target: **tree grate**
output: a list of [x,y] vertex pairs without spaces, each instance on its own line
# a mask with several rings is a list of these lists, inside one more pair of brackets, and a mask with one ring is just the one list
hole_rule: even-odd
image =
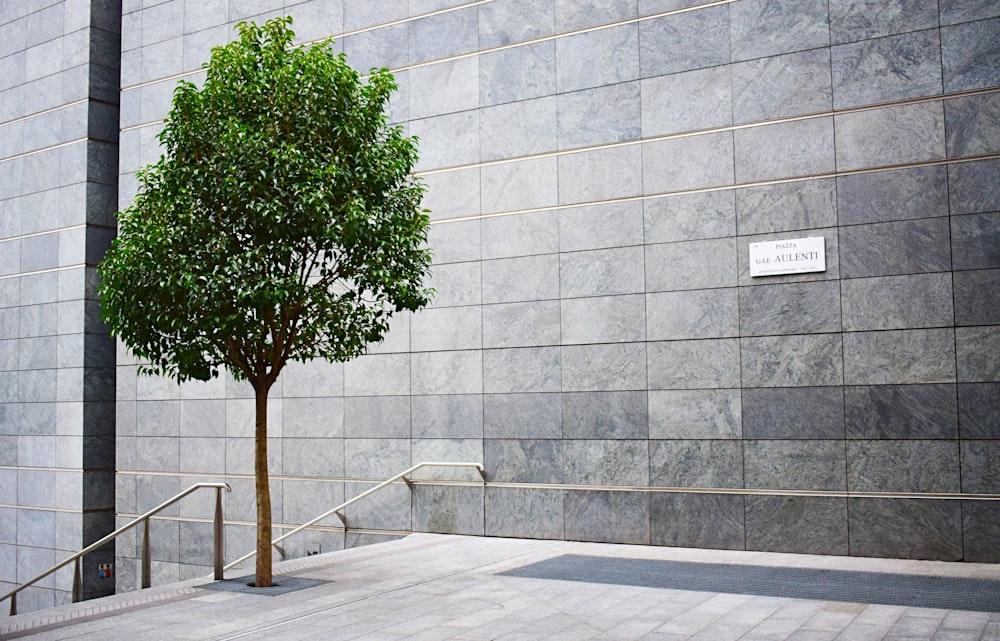
[[198,586],[203,589],[251,594],[261,596],[278,596],[328,583],[329,581],[291,577],[274,577],[272,586],[265,588],[257,588],[252,585],[254,578],[252,574],[243,577],[214,582]]
[[1000,581],[968,578],[804,568],[777,567],[616,558],[575,555],[564,555],[500,573],[505,576],[573,581],[692,591],[698,591],[830,601],[1000,613]]

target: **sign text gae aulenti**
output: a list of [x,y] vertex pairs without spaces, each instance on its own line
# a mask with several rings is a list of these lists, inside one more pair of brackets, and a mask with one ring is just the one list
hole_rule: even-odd
[[806,238],[749,243],[749,264],[751,277],[813,272],[822,272],[826,270],[825,257],[825,237],[812,237]]

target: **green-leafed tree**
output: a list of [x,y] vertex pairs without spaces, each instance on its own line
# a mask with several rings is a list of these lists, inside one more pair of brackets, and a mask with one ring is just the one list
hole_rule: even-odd
[[237,40],[213,50],[203,86],[180,81],[159,140],[165,155],[140,171],[137,199],[119,214],[119,236],[99,268],[104,321],[144,364],[141,372],[186,380],[209,380],[224,368],[255,391],[255,465],[257,520],[256,586],[272,585],[271,514],[267,456],[267,397],[286,363],[320,358],[343,362],[364,353],[369,344],[382,340],[392,313],[426,306],[432,291],[424,287],[431,256],[426,244],[429,220],[421,205],[424,187],[411,173],[418,156],[414,140],[387,122],[386,109],[396,83],[388,70],[373,70],[365,80],[325,43],[295,47],[289,18],[277,18],[262,26],[241,22]]

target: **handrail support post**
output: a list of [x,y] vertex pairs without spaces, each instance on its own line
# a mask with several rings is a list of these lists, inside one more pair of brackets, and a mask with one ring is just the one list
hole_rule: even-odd
[[214,520],[214,576],[215,580],[223,580],[224,576],[224,526],[222,500],[222,488],[216,488],[216,500]]
[[72,601],[74,603],[82,601],[83,593],[82,587],[81,564],[81,557],[77,557],[74,563],[73,568]]
[[147,516],[143,521],[143,535],[141,557],[141,589],[145,589],[151,587],[151,581],[150,577],[151,573],[150,542],[150,521]]

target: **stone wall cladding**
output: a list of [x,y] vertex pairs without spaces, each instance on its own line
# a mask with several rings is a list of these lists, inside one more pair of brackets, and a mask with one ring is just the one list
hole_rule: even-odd
[[[687,2],[563,2],[559,0],[257,2],[254,16],[237,11],[245,3],[124,2],[120,205],[134,196],[134,171],[157,156],[155,137],[177,73],[195,80],[211,46],[232,37],[235,21],[290,14],[303,41],[330,35],[358,68],[390,66],[401,87],[391,118],[423,138],[420,172],[429,187],[436,298],[427,311],[399,318],[385,342],[352,363],[289,365],[270,398],[274,517],[280,531],[420,460],[482,460],[493,485],[482,489],[468,471],[428,471],[421,477],[453,480],[375,497],[352,508],[346,537],[336,520],[285,549],[290,554],[368,542],[409,530],[836,554],[996,561],[1000,528],[993,502],[867,498],[712,495],[647,491],[654,488],[703,487],[892,492],[996,492],[1000,403],[1000,280],[1000,169],[998,7],[992,2],[895,0],[874,5],[850,0]],[[196,480],[230,481],[228,545],[234,557],[252,545],[249,390],[228,380],[182,386],[136,377],[134,364],[121,352],[118,362],[118,511],[122,520]],[[822,273],[750,278],[747,260],[749,242],[824,236],[828,268]],[[181,504],[153,563],[157,581],[205,573],[208,561],[187,556],[202,538],[207,504]],[[122,589],[135,583],[135,556],[126,543],[118,547]]]
[[[114,488],[115,346],[99,318],[95,268],[114,235],[118,165],[118,88],[120,11],[111,3],[39,1],[5,4],[0,11],[0,268],[0,519],[0,592],[27,581],[114,529]],[[67,569],[18,595],[19,612],[69,602],[73,574]],[[86,597],[107,594],[115,588],[113,579],[98,579],[98,564],[114,560],[106,550],[84,560],[83,587]]]

